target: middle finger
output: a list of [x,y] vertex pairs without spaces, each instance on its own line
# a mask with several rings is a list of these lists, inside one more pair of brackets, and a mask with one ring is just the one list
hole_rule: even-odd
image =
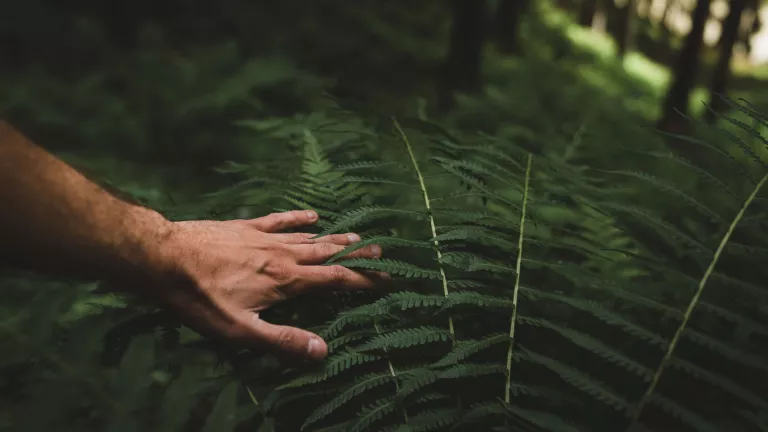
[[[318,244],[296,245],[287,245],[287,247],[296,258],[298,264],[309,265],[321,264],[324,263],[337,254],[345,249],[345,246],[331,243],[316,243]],[[382,253],[380,245],[370,245],[354,251],[344,256],[344,259],[359,258],[380,258]]]
[[329,243],[339,245],[348,245],[360,241],[360,236],[354,233],[336,234],[315,238],[315,234],[305,233],[284,233],[272,235],[277,241],[288,244],[297,244],[301,245],[306,244]]

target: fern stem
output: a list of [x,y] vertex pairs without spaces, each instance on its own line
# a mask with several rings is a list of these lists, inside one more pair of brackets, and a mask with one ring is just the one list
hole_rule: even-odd
[[520,283],[520,278],[524,236],[524,230],[528,197],[532,159],[532,154],[528,154],[523,199],[520,223],[520,228],[518,242],[518,250],[516,262],[516,267],[515,282],[513,294],[513,309],[510,321],[509,342],[509,346],[507,354],[506,371],[505,399],[506,404],[510,402],[511,379],[511,371],[516,323],[518,304],[518,298]]
[[[400,389],[399,385],[397,381],[397,375],[393,364],[390,358],[387,356],[387,361],[390,374],[393,378],[394,386],[395,384],[396,393],[399,393]],[[404,406],[402,409],[402,413],[405,423],[408,424],[409,418],[406,410]],[[382,334],[381,333],[378,323],[374,320],[374,327],[378,335]],[[384,349],[385,353],[389,350],[385,347]]]
[[638,421],[643,409],[650,399],[657,386],[662,374],[669,362],[678,342],[690,319],[693,311],[699,300],[705,286],[734,230],[745,214],[747,209],[758,193],[761,188],[768,178],[766,173],[755,187],[730,225],[703,276],[699,283],[698,288],[687,308],[682,321],[670,343],[664,356],[649,386],[637,406],[631,419],[630,428]]
[[[396,119],[392,118],[393,123],[397,131],[404,143],[408,152],[413,166],[419,181],[429,221],[433,240],[437,237],[436,225],[431,208],[431,203],[423,176],[409,140],[407,136]],[[433,241],[433,243],[438,261],[438,265],[445,297],[449,295],[448,283],[442,261],[442,255],[438,239]],[[449,331],[453,339],[455,335],[454,326],[452,316],[448,316]]]

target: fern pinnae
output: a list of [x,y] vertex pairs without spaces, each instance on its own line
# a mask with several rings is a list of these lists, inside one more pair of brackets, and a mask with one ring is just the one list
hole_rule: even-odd
[[[401,139],[405,145],[416,174],[418,178],[429,222],[439,269],[440,277],[442,283],[444,296],[448,296],[449,292],[448,283],[442,261],[442,253],[440,249],[439,241],[435,240],[438,234],[434,217],[432,213],[431,203],[422,172],[414,154],[412,147],[408,138],[396,118],[392,118],[393,123]],[[449,330],[452,338],[456,336],[452,316],[448,316]]]
[[512,363],[516,323],[518,306],[518,298],[520,287],[520,274],[522,259],[524,236],[524,230],[529,189],[532,160],[532,154],[528,154],[522,208],[520,222],[517,259],[516,261],[515,284],[513,294],[512,314],[510,320],[509,343],[506,364],[506,372],[505,395],[504,399],[505,403],[510,403],[511,375],[511,367]]
[[629,427],[637,423],[644,407],[648,402],[655,390],[660,378],[669,362],[679,340],[689,321],[693,311],[698,303],[704,288],[734,230],[743,217],[748,207],[755,198],[763,185],[768,179],[768,174],[765,174],[753,190],[730,225],[712,259],[700,282],[697,290],[690,302],[684,314],[682,322],[678,328],[668,347],[666,352],[655,373],[651,383],[642,397],[633,413]]
[[[390,375],[392,377],[395,387],[396,393],[400,393],[400,388],[399,384],[397,380],[397,374],[391,359],[387,355],[387,362]],[[405,407],[403,406],[401,409],[402,415],[405,423],[408,424],[409,418]],[[382,335],[378,322],[374,321],[374,327],[376,331],[377,335]],[[388,348],[384,346],[384,352],[386,353],[388,352]]]

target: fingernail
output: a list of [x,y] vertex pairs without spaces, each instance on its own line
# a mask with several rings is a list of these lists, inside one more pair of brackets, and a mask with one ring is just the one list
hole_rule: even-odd
[[310,221],[317,219],[317,213],[313,211],[307,211],[306,214],[309,220],[312,220]]
[[371,250],[372,255],[376,258],[380,257],[382,253],[382,250],[380,246],[378,245],[372,245],[370,250]]
[[355,234],[348,234],[348,240],[350,243],[354,243],[360,241],[361,239],[359,235]]
[[314,349],[318,346],[319,342],[316,338],[312,337],[313,338],[310,338],[307,349],[307,354],[311,355]]

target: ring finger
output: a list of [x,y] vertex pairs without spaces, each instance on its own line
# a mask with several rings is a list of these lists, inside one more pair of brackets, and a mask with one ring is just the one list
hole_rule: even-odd
[[[316,243],[318,244],[296,245],[287,245],[288,248],[296,258],[298,264],[307,265],[314,265],[324,263],[344,250],[346,246],[330,243]],[[381,246],[377,245],[369,245],[354,251],[344,256],[343,259],[362,258],[380,258],[382,254]]]

